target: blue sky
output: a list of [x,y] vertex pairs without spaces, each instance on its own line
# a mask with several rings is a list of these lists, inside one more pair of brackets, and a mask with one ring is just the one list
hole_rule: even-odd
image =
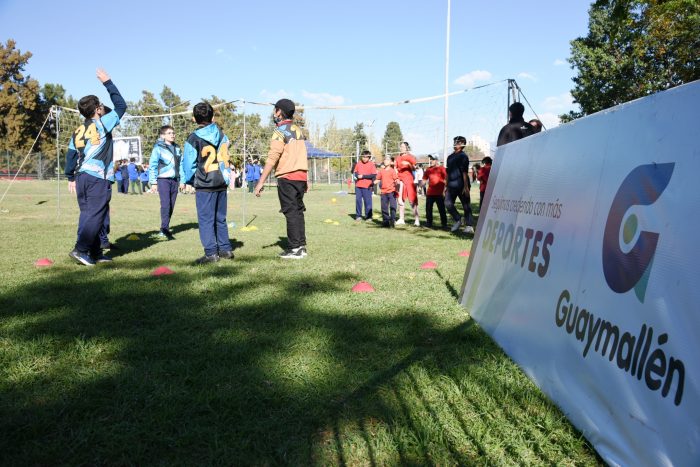
[[[42,83],[61,83],[73,97],[102,92],[94,73],[96,66],[105,67],[127,100],[138,100],[143,89],[159,93],[165,83],[184,99],[195,101],[214,94],[222,98],[271,101],[283,96],[308,105],[352,105],[394,101],[442,94],[444,87],[446,1],[357,0],[350,2],[321,1],[269,2],[214,1],[200,2],[156,2],[125,0],[118,2],[0,0],[0,40],[15,39],[20,50],[34,53],[26,71]],[[452,26],[449,82],[452,91],[514,77],[537,113],[551,127],[556,115],[575,108],[569,93],[574,72],[565,61],[570,51],[569,41],[586,34],[589,0],[542,0],[529,3],[512,1],[452,0]],[[425,106],[404,106],[381,111],[337,111],[333,115],[341,125],[363,120],[378,140],[383,133],[386,120],[395,119],[421,142],[418,149],[429,150],[442,124],[442,102]],[[450,132],[496,139],[492,132],[504,123],[505,87],[504,83],[481,93],[474,102],[460,97],[450,100]],[[319,112],[312,120],[327,121],[331,112]]]

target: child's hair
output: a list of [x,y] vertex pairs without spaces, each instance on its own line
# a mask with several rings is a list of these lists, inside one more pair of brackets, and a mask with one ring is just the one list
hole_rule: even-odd
[[404,142],[399,143],[405,145],[408,151],[412,150],[411,149],[410,144],[406,141],[402,141]]
[[94,115],[96,110],[100,104],[98,96],[93,95],[89,95],[81,98],[78,103],[78,109],[82,116],[86,118],[90,118]]
[[362,150],[361,156],[371,156],[371,152],[368,150],[364,150],[363,152]]
[[161,127],[159,133],[161,136],[165,134],[168,130],[173,130],[174,132],[174,128],[172,126],[168,125],[165,125]]
[[214,114],[214,109],[209,103],[205,102],[200,102],[194,106],[193,111],[193,115],[196,123],[201,124],[207,124],[212,122]]
[[487,156],[483,158],[482,161],[483,164],[492,164],[492,158],[488,156]]

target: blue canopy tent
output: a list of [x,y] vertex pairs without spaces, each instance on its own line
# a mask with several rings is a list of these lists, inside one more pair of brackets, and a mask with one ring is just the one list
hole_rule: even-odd
[[314,160],[313,171],[313,175],[310,181],[315,182],[317,177],[316,162],[317,159],[327,159],[328,165],[327,171],[328,177],[328,184],[332,183],[331,182],[330,177],[330,158],[339,158],[343,156],[338,153],[331,152],[323,149],[318,148],[312,145],[309,141],[305,141],[306,146],[307,150],[307,157]]

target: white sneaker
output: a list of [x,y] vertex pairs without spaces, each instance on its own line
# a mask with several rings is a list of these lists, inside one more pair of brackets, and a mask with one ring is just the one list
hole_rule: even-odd
[[420,222],[417,218],[414,222],[414,226],[420,227]]
[[455,232],[460,229],[462,220],[461,218],[455,222],[451,228],[451,232]]
[[402,219],[400,219],[395,222],[395,225],[405,225],[405,221]]
[[474,234],[475,232],[473,227],[468,225],[464,228],[463,233],[468,234]]

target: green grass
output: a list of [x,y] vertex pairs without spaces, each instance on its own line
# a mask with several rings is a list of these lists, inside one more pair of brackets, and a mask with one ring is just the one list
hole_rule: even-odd
[[[159,225],[158,196],[113,196],[111,240],[121,248],[113,264],[88,269],[73,264],[67,255],[74,243],[78,210],[74,197],[64,192],[58,216],[55,182],[16,182],[5,200],[0,218],[0,461],[5,465],[103,464],[408,465],[601,464],[600,458],[563,415],[476,324],[456,301],[467,261],[457,253],[471,246],[471,237],[411,227],[388,230],[371,223],[353,223],[354,197],[333,194],[338,186],[317,188],[306,196],[309,257],[301,261],[283,261],[276,257],[286,229],[274,188],[266,190],[261,200],[246,196],[247,218],[259,230],[242,233],[242,192],[229,196],[229,221],[235,221],[236,260],[200,267],[192,263],[201,254],[193,196],[179,196],[172,226],[177,239],[171,243],[150,238]],[[361,279],[372,283],[376,293],[354,295],[349,289]],[[149,273],[163,264],[177,272],[157,279]],[[51,268],[37,269],[32,263],[43,256],[56,261]],[[427,260],[438,262],[438,270],[418,269]],[[141,237],[137,242],[125,239],[134,232]],[[329,218],[340,222],[338,226],[323,222]],[[8,182],[0,182],[1,194]]]

